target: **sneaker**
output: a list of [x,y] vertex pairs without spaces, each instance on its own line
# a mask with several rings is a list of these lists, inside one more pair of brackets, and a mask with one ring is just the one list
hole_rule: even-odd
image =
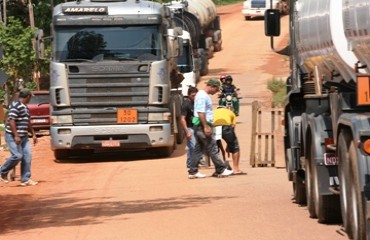
[[230,165],[229,161],[225,161],[224,164],[224,165],[228,170],[232,170],[231,166]]
[[9,181],[7,175],[3,174],[2,173],[0,177],[0,181],[1,181],[5,183],[9,183]]
[[227,168],[220,174],[218,174],[222,177],[225,177],[233,174],[233,171],[232,170],[228,170]]
[[26,181],[21,183],[20,185],[23,186],[34,186],[38,184],[38,182],[34,181],[31,179],[30,179]]
[[189,179],[204,178],[206,177],[206,175],[199,172],[195,173],[197,174],[189,174]]

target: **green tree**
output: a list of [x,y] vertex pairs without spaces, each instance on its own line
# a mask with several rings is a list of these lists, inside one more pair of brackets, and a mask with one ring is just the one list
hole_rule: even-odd
[[33,75],[35,67],[35,52],[32,46],[32,40],[34,36],[35,31],[29,27],[23,27],[21,21],[12,17],[8,17],[8,21],[6,26],[0,24],[0,45],[3,50],[3,57],[0,61],[0,69],[7,73],[10,77],[6,83],[9,90],[12,92],[16,84],[16,79],[22,79],[25,83],[29,82],[33,82]]

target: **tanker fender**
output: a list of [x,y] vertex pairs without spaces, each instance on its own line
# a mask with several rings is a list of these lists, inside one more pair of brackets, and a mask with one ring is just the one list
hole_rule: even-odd
[[368,176],[370,176],[370,155],[366,154],[361,148],[361,144],[364,139],[370,138],[370,117],[368,114],[352,113],[344,113],[339,116],[338,121],[338,129],[337,133],[338,137],[340,132],[344,128],[350,129],[354,143],[359,147],[356,147],[356,153],[358,161],[358,169],[360,180],[360,185],[363,190],[364,188],[365,195],[368,200],[370,200],[370,180]]
[[324,153],[326,152],[324,143],[326,138],[333,138],[332,123],[330,115],[326,113],[318,114],[313,113],[309,114],[303,113],[302,116],[302,130],[303,138],[302,147],[305,157],[310,156],[310,160],[309,158],[308,161],[314,161],[312,165],[316,168],[317,176],[319,183],[319,195],[333,195],[329,190],[330,184],[330,178],[334,176],[333,173],[338,166],[325,166],[324,161]]

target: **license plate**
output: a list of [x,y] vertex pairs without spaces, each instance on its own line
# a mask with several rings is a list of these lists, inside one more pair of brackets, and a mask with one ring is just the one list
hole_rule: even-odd
[[120,141],[118,140],[104,140],[106,141],[102,141],[101,144],[102,147],[120,147]]
[[138,121],[138,113],[137,109],[118,109],[117,112],[117,123],[137,123]]
[[334,154],[336,153],[324,153],[324,164],[328,166],[337,165],[338,165],[338,159],[336,155]]
[[48,121],[45,119],[33,119],[32,122],[35,123],[44,123]]

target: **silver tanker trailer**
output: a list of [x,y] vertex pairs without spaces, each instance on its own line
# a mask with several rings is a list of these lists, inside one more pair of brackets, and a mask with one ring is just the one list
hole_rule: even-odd
[[[295,201],[300,204],[307,204],[310,217],[316,218],[322,223],[342,221],[345,230],[351,239],[360,240],[370,239],[370,98],[370,2],[366,0],[322,0],[318,1],[308,0],[290,0],[289,26],[290,30],[290,42],[286,49],[277,51],[289,55],[291,72],[286,82],[287,94],[285,109],[285,134],[284,138],[286,162],[288,178],[293,184]],[[280,12],[272,9],[265,13],[265,34],[272,37],[280,34]]]

